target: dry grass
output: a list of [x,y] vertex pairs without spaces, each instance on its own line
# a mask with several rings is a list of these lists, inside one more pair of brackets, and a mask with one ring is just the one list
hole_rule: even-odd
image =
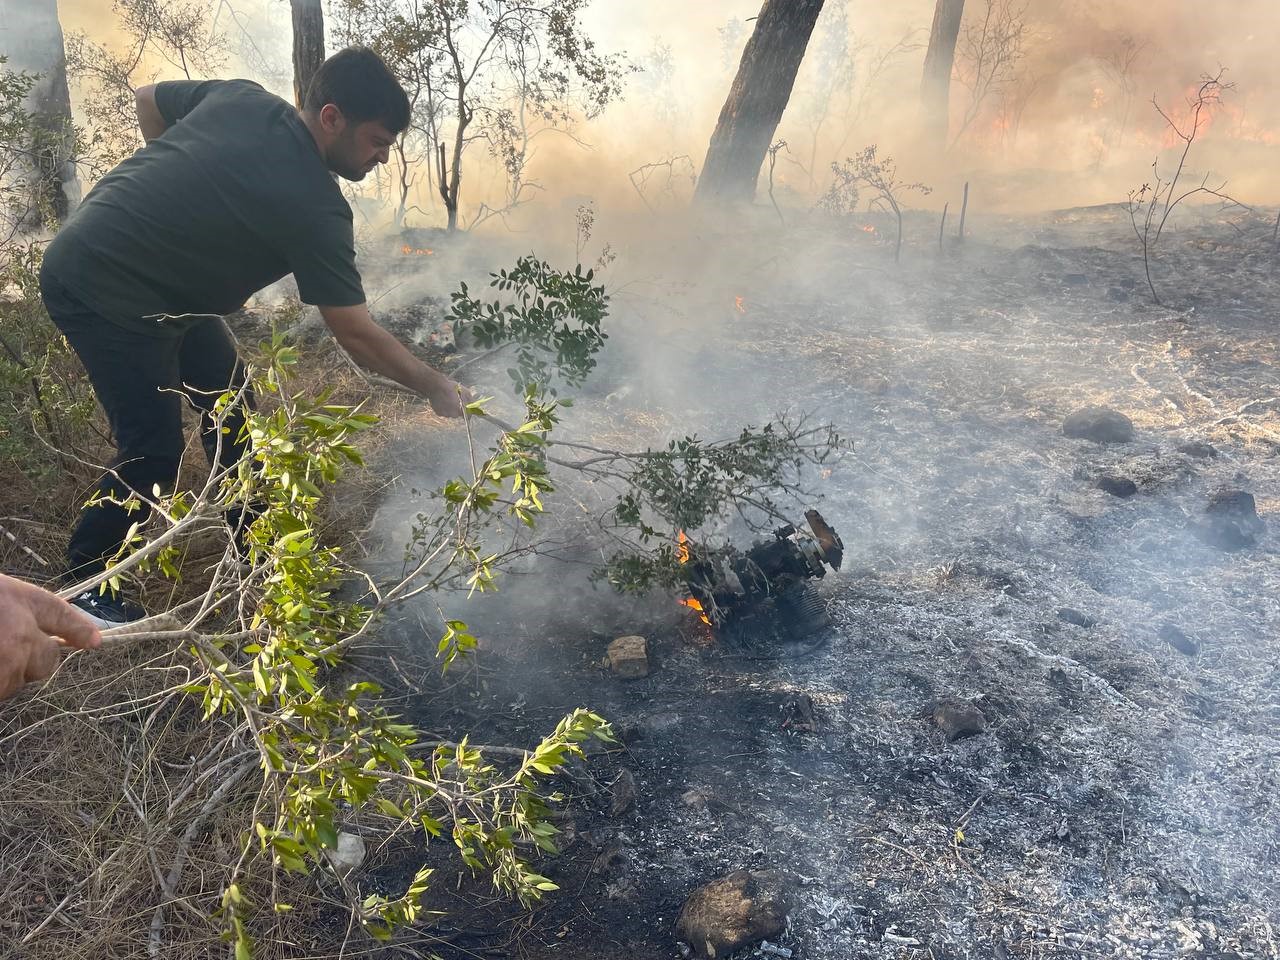
[[[187,653],[150,642],[69,656],[55,678],[0,706],[0,958],[67,960],[160,956],[169,960],[226,955],[210,917],[219,904],[227,865],[237,860],[264,779],[235,717],[202,720],[199,704],[181,690],[192,677],[193,661]],[[90,476],[79,465],[41,495],[21,476],[0,492],[0,521],[15,539],[0,537],[0,568],[39,582],[58,572],[65,539]],[[420,409],[409,397],[369,387],[327,343],[306,349],[295,388],[313,395],[328,388],[335,403],[365,403],[385,424],[362,437],[362,449],[372,454],[398,421]],[[259,957],[304,957],[312,932],[348,920],[343,898],[312,881],[279,878],[275,890],[245,891],[260,903],[279,896],[296,908],[269,924],[274,939],[257,944]],[[361,540],[387,478],[352,470],[327,500],[322,538],[359,555]],[[138,585],[151,611],[204,593],[225,543],[212,535],[188,545],[179,584],[148,574]],[[203,457],[193,429],[180,485],[188,488],[202,481]],[[85,459],[104,461],[110,452],[101,443],[77,451]]]

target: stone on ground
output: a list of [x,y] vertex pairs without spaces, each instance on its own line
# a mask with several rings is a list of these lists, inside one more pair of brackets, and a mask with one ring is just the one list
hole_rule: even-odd
[[1072,413],[1063,423],[1062,432],[1067,437],[1087,439],[1105,443],[1123,443],[1132,441],[1134,437],[1134,428],[1131,420],[1125,415],[1107,407],[1097,406],[1087,406]]
[[1196,527],[1195,532],[1205,542],[1224,550],[1233,551],[1256,546],[1258,536],[1264,528],[1263,522],[1256,512],[1256,501],[1250,493],[1238,489],[1224,488],[1214,494],[1205,510],[1206,522]]
[[1080,627],[1089,628],[1094,626],[1098,623],[1095,618],[1085,613],[1074,608],[1064,607],[1057,611],[1058,618],[1063,621]]
[[986,726],[985,717],[977,707],[965,701],[943,701],[935,706],[932,714],[935,724],[951,742],[982,733]]
[[614,674],[623,679],[634,679],[646,677],[650,670],[646,638],[639,636],[622,636],[609,643],[607,654],[608,663]]
[[1194,459],[1211,459],[1218,457],[1218,450],[1211,444],[1204,441],[1192,441],[1180,445],[1175,449],[1179,452]]
[[1124,499],[1134,496],[1138,491],[1137,485],[1130,478],[1112,475],[1103,475],[1097,482],[1098,489],[1117,497]]
[[1160,628],[1158,635],[1161,639],[1170,644],[1173,648],[1187,656],[1193,656],[1197,654],[1200,648],[1198,642],[1189,636],[1181,629],[1175,625],[1167,623]]
[[785,876],[777,871],[756,871],[743,869],[709,883],[691,893],[681,910],[676,926],[676,936],[691,948],[693,956],[710,960],[718,960],[744,947],[779,935],[784,929],[790,904],[789,884]]

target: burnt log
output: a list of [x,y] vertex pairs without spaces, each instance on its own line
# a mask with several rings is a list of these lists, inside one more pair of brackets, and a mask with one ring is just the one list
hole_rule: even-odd
[[290,0],[292,19],[293,42],[292,53],[295,102],[298,107],[302,107],[313,77],[325,59],[324,25],[322,0]]
[[930,141],[940,145],[946,142],[949,119],[949,96],[955,49],[963,13],[964,0],[937,0],[923,71],[921,90],[921,118],[923,130]]
[[758,176],[789,98],[812,31],[823,6],[823,0],[765,0],[712,136],[695,192],[696,203],[729,202],[749,202],[754,198]]

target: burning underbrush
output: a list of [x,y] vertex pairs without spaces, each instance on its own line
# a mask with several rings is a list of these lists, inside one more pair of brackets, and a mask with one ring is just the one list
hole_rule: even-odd
[[[698,262],[669,285],[679,296],[621,294],[611,349],[564,424],[564,433],[603,448],[635,448],[694,432],[715,436],[788,407],[812,410],[854,439],[854,450],[815,475],[821,514],[843,539],[843,567],[811,585],[832,625],[809,636],[733,637],[714,631],[672,591],[622,598],[590,581],[610,542],[597,523],[607,497],[589,480],[563,479],[557,526],[498,594],[467,610],[482,647],[474,665],[443,685],[404,663],[434,642],[430,610],[392,623],[404,710],[422,724],[492,744],[520,744],[572,706],[586,705],[613,720],[623,744],[563,777],[562,855],[541,867],[562,889],[529,918],[510,913],[465,879],[437,904],[449,914],[425,939],[440,956],[672,957],[677,912],[694,887],[739,868],[783,870],[793,885],[788,928],[753,955],[831,958],[1276,956],[1275,724],[1280,710],[1275,668],[1278,576],[1269,529],[1280,492],[1278,412],[1270,377],[1277,292],[1269,224],[1188,223],[1164,257],[1183,310],[1149,306],[1135,284],[1141,269],[1115,210],[978,224],[1006,246],[977,242],[891,270],[880,244],[794,235],[762,257],[759,244],[729,237],[715,256],[748,265],[736,274]],[[404,477],[380,510],[381,563],[395,565],[415,495],[453,456],[437,436],[405,429],[387,466]],[[1230,550],[1202,533],[1223,489],[1251,493],[1260,518],[1253,541]],[[1126,414],[1135,428],[1129,443],[1102,443],[1062,435],[1068,414],[1098,404]],[[608,643],[624,633],[647,638],[647,677],[623,682],[602,665]],[[385,848],[370,864],[369,888],[393,887],[415,855],[411,845]],[[748,551],[753,537],[725,529],[723,541]],[[1130,495],[1108,493],[1105,476],[1130,481]],[[678,547],[693,562],[696,537]]]

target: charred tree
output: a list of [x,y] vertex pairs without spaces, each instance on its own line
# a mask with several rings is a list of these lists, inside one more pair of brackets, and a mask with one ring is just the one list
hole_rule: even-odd
[[750,201],[754,197],[758,176],[790,95],[812,31],[823,6],[823,0],[765,0],[712,136],[695,193],[696,203]]
[[290,0],[292,13],[294,90],[296,104],[301,108],[312,79],[325,58],[324,24],[322,0]]
[[63,33],[59,21],[56,0],[0,0],[0,55],[8,58],[4,69],[38,76],[28,96],[27,108],[33,116],[30,142],[22,146],[29,156],[25,169],[18,172],[31,184],[30,211],[23,219],[33,226],[64,218],[79,193],[73,156],[74,136],[68,86]]
[[937,0],[924,67],[921,91],[922,124],[927,137],[939,144],[945,144],[948,131],[951,76],[954,64],[955,50],[963,13],[964,0]]

